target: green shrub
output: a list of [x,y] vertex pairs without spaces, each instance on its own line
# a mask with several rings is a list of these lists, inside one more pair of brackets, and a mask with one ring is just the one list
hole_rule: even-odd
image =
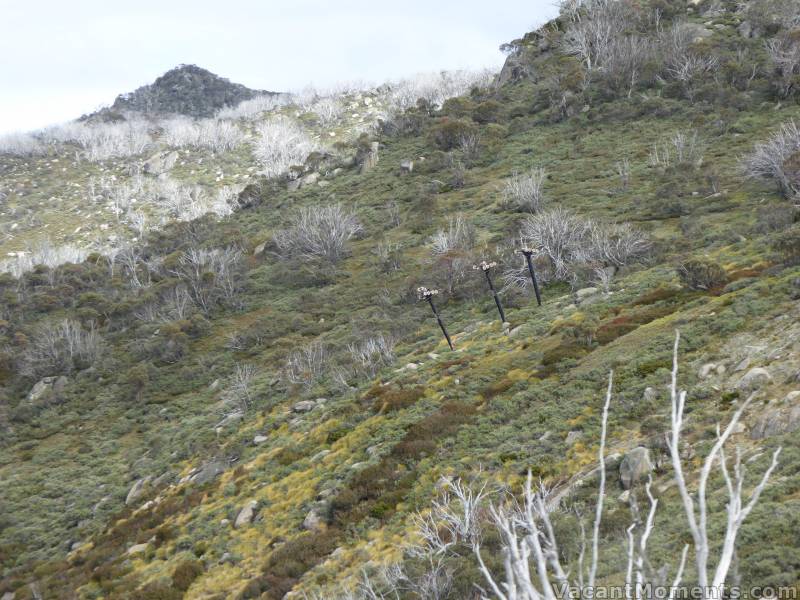
[[476,128],[473,123],[464,119],[451,119],[446,117],[439,120],[430,130],[430,135],[433,142],[441,151],[448,151],[457,148],[466,137],[476,132]]
[[192,582],[204,572],[204,567],[198,560],[187,560],[180,563],[174,570],[172,574],[172,582],[174,587],[179,590],[185,591],[191,586]]
[[689,289],[694,290],[711,291],[717,288],[720,288],[726,284],[728,279],[726,273],[722,267],[715,262],[708,260],[693,259],[685,262],[678,267],[677,271],[683,285]]

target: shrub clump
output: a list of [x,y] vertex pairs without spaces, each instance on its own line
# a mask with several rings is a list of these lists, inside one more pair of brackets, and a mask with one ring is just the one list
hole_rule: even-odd
[[710,291],[723,286],[727,283],[728,279],[726,272],[720,265],[715,262],[707,260],[694,259],[685,262],[678,267],[677,271],[683,285],[689,289],[699,291]]
[[187,560],[179,564],[172,573],[172,582],[174,587],[179,590],[184,591],[188,590],[194,580],[198,578],[204,571],[202,564],[196,560]]

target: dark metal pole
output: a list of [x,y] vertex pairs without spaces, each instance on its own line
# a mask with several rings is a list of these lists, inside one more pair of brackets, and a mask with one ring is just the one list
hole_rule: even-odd
[[535,273],[532,263],[531,256],[531,252],[523,252],[524,256],[525,256],[528,268],[532,281],[538,305],[541,306],[542,303],[539,289],[538,284]]
[[485,269],[484,271],[488,284],[493,296],[498,310],[501,318],[501,322],[504,323],[506,322],[504,311],[498,295],[493,285],[488,269]]
[[448,344],[451,351],[455,350],[454,349],[451,339],[441,318],[439,313],[433,301],[432,296],[428,295],[427,299],[431,307],[439,325],[446,339]]

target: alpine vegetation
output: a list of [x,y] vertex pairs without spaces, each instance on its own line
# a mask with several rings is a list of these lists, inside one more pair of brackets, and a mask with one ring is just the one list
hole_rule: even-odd
[[311,138],[298,122],[283,116],[275,116],[258,125],[257,131],[258,137],[254,146],[254,155],[261,165],[265,175],[271,177],[285,173],[292,166],[301,165],[311,153],[320,149],[320,145]]
[[746,176],[750,178],[760,178],[773,180],[782,194],[789,199],[794,198],[800,191],[800,165],[797,161],[797,155],[800,150],[800,131],[794,121],[790,121],[781,125],[779,130],[774,133],[767,141],[758,143],[753,151],[742,159],[742,167]]
[[286,258],[299,258],[305,260],[324,260],[336,265],[346,254],[348,242],[363,230],[356,215],[341,204],[337,203],[321,207],[300,209],[293,217],[289,227],[275,232],[274,241],[280,254]]

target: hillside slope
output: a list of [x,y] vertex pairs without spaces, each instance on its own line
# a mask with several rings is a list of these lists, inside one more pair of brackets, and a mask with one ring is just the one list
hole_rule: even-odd
[[[796,587],[800,581],[800,444],[795,433],[800,425],[800,228],[796,200],[773,180],[745,179],[741,159],[800,113],[765,49],[763,36],[790,44],[779,24],[760,24],[730,2],[654,3],[661,11],[656,24],[637,3],[622,4],[637,20],[623,28],[654,42],[669,30],[700,70],[681,80],[653,54],[632,78],[608,67],[596,73],[566,47],[576,21],[569,14],[514,43],[499,86],[485,86],[436,105],[423,101],[366,132],[357,131],[332,152],[316,151],[284,175],[248,177],[230,214],[165,223],[142,236],[120,262],[92,253],[82,263],[1,275],[0,440],[0,590],[14,598],[304,598],[336,598],[384,565],[418,566],[406,551],[418,535],[417,511],[427,512],[446,478],[462,477],[518,492],[528,472],[563,490],[579,514],[592,512],[602,404],[609,370],[615,370],[608,441],[609,478],[601,540],[607,552],[598,567],[598,581],[612,586],[624,582],[626,529],[631,523],[630,497],[618,480],[619,459],[637,447],[649,450],[659,511],[651,546],[652,565],[672,564],[690,540],[662,438],[669,426],[668,386],[675,330],[681,330],[680,385],[689,390],[683,455],[691,472],[715,441],[715,426],[757,391],[734,437],[755,480],[780,445],[780,464],[739,535],[734,580],[748,586]],[[476,598],[484,580],[467,552],[453,552],[446,565],[455,578],[444,598]],[[543,306],[537,306],[519,253],[520,241],[549,247],[534,262],[542,284]],[[578,563],[578,526],[566,510],[557,526],[570,542],[561,548],[564,562]],[[476,264],[491,260],[508,324],[503,325]],[[435,300],[456,349],[450,351],[427,304],[416,297],[420,286],[441,290]],[[724,525],[724,479],[712,478],[712,530]],[[344,232],[321,251],[303,233],[327,223]],[[497,535],[484,540],[490,570],[503,570]],[[582,247],[560,253],[552,249],[568,234]],[[554,240],[542,232],[548,217],[565,229]],[[402,598],[430,597],[409,585]],[[784,170],[791,182],[795,163],[787,157]]]

